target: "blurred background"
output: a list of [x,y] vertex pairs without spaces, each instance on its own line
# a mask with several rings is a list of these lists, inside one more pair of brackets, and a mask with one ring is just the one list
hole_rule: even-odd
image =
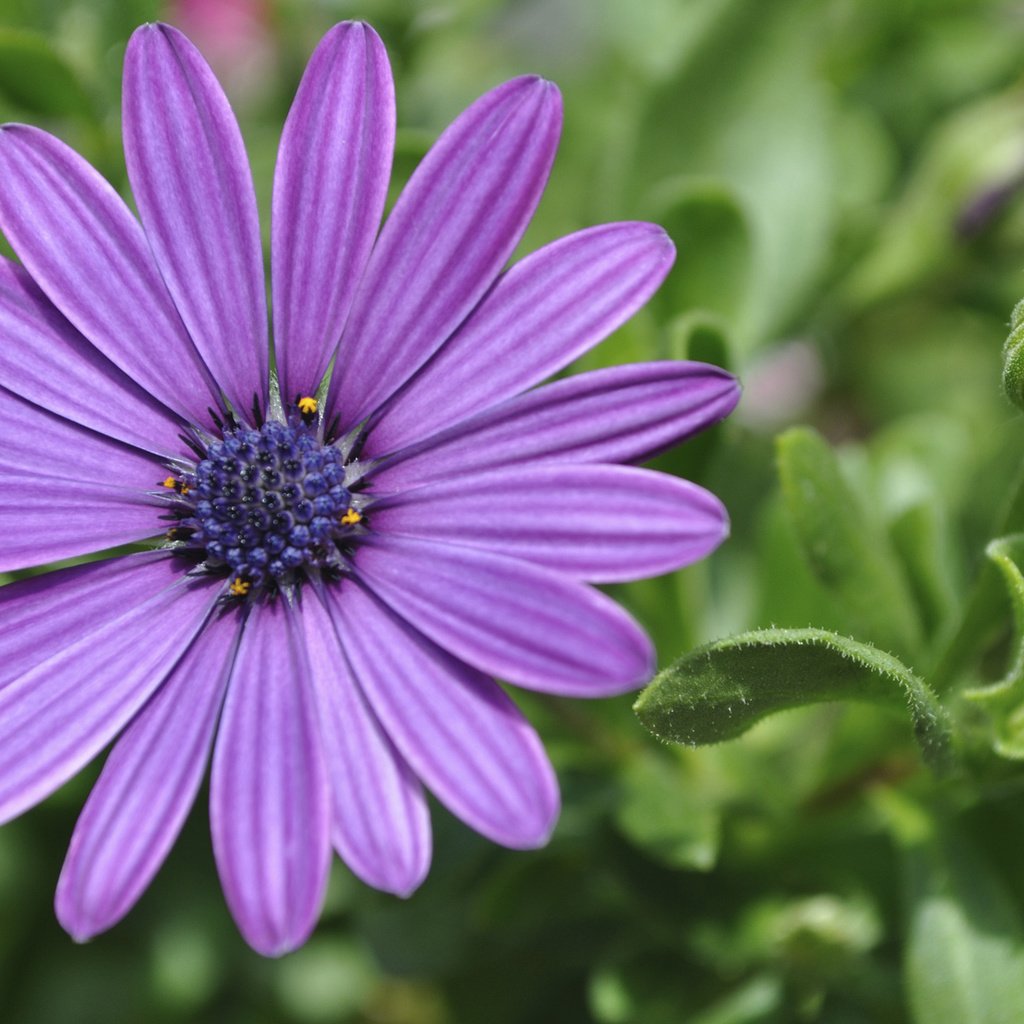
[[[617,219],[652,219],[666,226],[680,251],[675,270],[650,306],[582,362],[587,368],[642,359],[691,357],[725,365],[744,379],[745,399],[731,421],[658,462],[722,495],[733,516],[733,538],[709,561],[673,576],[612,589],[654,635],[663,665],[700,643],[751,627],[813,625],[855,632],[846,612],[805,566],[778,491],[773,438],[793,423],[811,423],[836,446],[847,479],[906,574],[925,640],[905,657],[924,672],[928,646],[955,623],[1021,458],[1021,422],[1000,391],[1001,351],[1011,310],[1024,288],[1024,3],[1008,0],[305,0],[0,0],[0,118],[41,124],[73,144],[124,190],[119,124],[120,68],[134,26],[158,18],[182,26],[215,66],[240,117],[256,179],[266,237],[276,140],[307,57],[324,31],[339,19],[365,18],[382,34],[395,69],[399,123],[396,190],[446,123],[480,93],[514,74],[541,73],[562,87],[566,118],[559,158],[523,252],[584,226]],[[906,721],[874,708],[832,705],[783,714],[716,748],[670,748],[646,734],[625,698],[588,704],[516,694],[544,738],[562,781],[564,814],[548,848],[526,853],[496,849],[436,807],[433,873],[408,902],[367,890],[336,862],[323,920],[304,949],[276,963],[252,954],[235,930],[221,898],[209,842],[204,795],[159,878],[122,925],[82,948],[55,923],[50,901],[76,815],[98,766],[0,832],[0,1021],[33,1024],[197,1021],[248,1024],[626,1024],[924,1024],[923,1002],[906,988],[923,890],[941,901],[933,924],[958,941],[956,911],[992,922],[989,950],[967,946],[967,957],[1022,957],[1024,793],[1011,770],[989,771],[982,785],[936,787],[922,767]],[[906,852],[913,807],[926,806],[953,838],[926,856]],[[1000,615],[977,680],[999,678],[1007,645]]]

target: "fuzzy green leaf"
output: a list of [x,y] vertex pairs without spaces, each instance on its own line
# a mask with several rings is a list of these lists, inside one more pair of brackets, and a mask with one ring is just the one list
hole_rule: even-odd
[[874,647],[819,629],[772,629],[742,634],[700,647],[658,674],[633,707],[644,726],[662,739],[694,745],[714,743],[737,737],[771,713],[806,705],[841,700],[864,701],[909,712],[916,738],[926,762],[940,775],[953,769],[954,757],[947,716],[928,687],[896,658]]
[[995,684],[967,691],[966,697],[987,712],[993,730],[992,743],[995,750],[1003,756],[1017,760],[1024,759],[1024,573],[1021,568],[1024,563],[1024,533],[993,540],[986,549],[986,555],[1002,577],[1012,608],[1015,634],[1010,666],[1004,678]]

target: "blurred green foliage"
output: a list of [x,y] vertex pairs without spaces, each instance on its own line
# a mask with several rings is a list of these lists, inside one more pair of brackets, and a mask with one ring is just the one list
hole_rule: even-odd
[[[664,223],[679,247],[678,265],[651,306],[579,364],[588,367],[661,357],[709,358],[740,373],[747,390],[738,415],[657,463],[719,492],[733,515],[733,539],[709,561],[674,576],[612,589],[652,631],[664,665],[698,645],[763,628],[832,630],[868,686],[920,677],[946,701],[966,760],[961,773],[940,781],[929,772],[901,715],[863,704],[828,704],[770,717],[730,743],[694,749],[659,745],[636,721],[627,698],[588,705],[527,695],[517,698],[542,732],[563,783],[564,815],[548,848],[526,854],[494,848],[435,807],[435,866],[421,891],[405,903],[364,888],[337,864],[323,920],[306,948],[276,963],[255,956],[235,933],[219,892],[201,803],[156,884],[122,925],[85,947],[75,947],[54,922],[48,898],[93,768],[35,811],[0,830],[0,1020],[28,1024],[198,1021],[222,1024],[625,1024],[1013,1024],[1024,1015],[1024,788],[1020,766],[1023,491],[1017,485],[1024,431],[999,386],[1009,313],[1024,289],[1024,7],[1006,0],[266,0],[242,49],[195,36],[220,72],[243,124],[267,227],[276,139],[305,61],[323,30],[341,18],[366,18],[381,32],[395,65],[399,112],[396,189],[450,118],[485,89],[514,74],[539,72],[561,85],[567,106],[562,150],[524,251],[583,225],[643,217]],[[0,0],[0,116],[53,129],[124,188],[118,122],[121,55],[136,24],[180,13],[158,0]],[[842,693],[820,648],[805,672],[806,702]],[[905,660],[883,679],[870,643]]]

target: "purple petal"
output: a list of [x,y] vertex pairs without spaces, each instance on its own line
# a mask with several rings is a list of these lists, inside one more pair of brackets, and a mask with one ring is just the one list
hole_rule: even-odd
[[213,847],[227,903],[247,943],[265,956],[278,956],[302,944],[314,927],[324,895],[330,858],[328,787],[300,628],[293,620],[295,612],[282,600],[253,607],[243,629],[215,747],[210,792]]
[[30,402],[104,434],[152,452],[167,455],[180,451],[180,421],[96,350],[57,310],[21,267],[0,257],[0,335],[4,339],[0,349],[0,383]]
[[191,42],[178,29],[152,23],[138,28],[129,42],[124,62],[123,131],[127,170],[142,221],[157,264],[187,330],[214,377],[236,409],[248,412],[257,396],[265,409],[268,378],[267,316],[262,251],[255,194],[245,149],[234,115],[215,76]]
[[376,713],[407,761],[433,792],[456,816],[493,841],[515,848],[529,848],[545,844],[557,818],[559,805],[557,781],[536,732],[495,682],[453,658],[395,616],[355,584],[331,593],[332,610],[356,674]]
[[735,407],[740,391],[736,379],[718,367],[692,362],[657,362],[596,370],[555,382],[508,401],[397,454],[374,471],[374,486],[386,491],[398,491],[420,483],[531,461],[588,463],[595,462],[641,462],[725,417]]
[[374,887],[408,897],[424,879],[430,864],[431,840],[429,814],[422,787],[391,742],[374,715],[353,676],[332,622],[317,596],[310,594],[301,607],[302,623],[311,671],[311,684],[317,700],[332,799],[332,841],[339,854],[357,876]]
[[142,503],[138,494],[122,489],[89,482],[79,483],[48,482],[54,491],[39,498],[40,489],[46,482],[36,477],[13,477],[5,474],[0,480],[0,571],[25,568],[141,541],[163,532],[168,526],[159,519],[159,509]]
[[726,511],[715,496],[695,484],[655,471],[619,466],[516,465],[485,474],[436,483],[385,498],[371,510],[374,530],[473,546],[534,562],[594,582],[618,582],[667,573],[707,556],[729,532]]
[[355,553],[357,574],[378,597],[444,649],[486,673],[529,688],[570,696],[604,696],[637,688],[651,677],[655,658],[650,642],[635,621],[609,598],[590,587],[552,571],[482,549],[402,537],[373,537]]
[[114,925],[132,908],[161,866],[179,834],[203,778],[238,633],[238,618],[230,614],[211,618],[153,698],[144,707],[117,742],[78,819],[56,891],[56,913],[62,925],[77,941],[84,941]]
[[70,486],[89,481],[130,489],[152,490],[166,474],[156,459],[135,449],[45,411],[0,387],[0,421],[4,425],[0,437],[0,486],[5,475],[37,476],[42,480],[67,481]]
[[162,533],[167,527],[160,519],[162,508],[145,493],[155,488],[160,478],[160,465],[150,457],[22,401],[0,387],[0,420],[5,426],[0,438],[0,571],[41,564],[147,538]]
[[72,324],[126,374],[172,410],[197,422],[206,420],[206,407],[219,400],[200,358],[188,336],[157,269],[142,228],[110,185],[73,150],[43,131],[24,125],[5,125],[0,132],[0,227],[35,281]]
[[511,254],[530,219],[543,190],[554,156],[561,124],[561,102],[556,87],[538,78],[520,78],[501,85],[478,100],[443,133],[405,187],[375,246],[354,303],[331,384],[327,417],[339,414],[343,431],[361,421],[421,366],[475,306]]
[[673,265],[675,249],[661,227],[642,223],[620,223],[589,229],[556,241],[523,259],[504,275],[455,334],[409,384],[393,397],[375,420],[368,455],[392,451],[530,388],[558,371],[615,330],[645,304]]
[[[152,556],[122,559],[117,571],[54,573],[18,594],[19,583],[0,589],[0,606],[14,609],[13,617],[3,616],[0,637],[0,822],[9,820],[47,796],[93,758],[138,711],[191,642],[210,613],[218,588],[185,579],[175,559]],[[40,593],[48,594],[50,613],[39,615]],[[83,586],[100,578],[103,586]],[[77,606],[66,612],[68,601]],[[23,594],[26,607],[18,608]]]
[[272,219],[272,275],[275,348],[282,393],[289,401],[297,394],[314,395],[337,345],[374,240],[386,200],[394,142],[395,120],[394,91],[386,51],[373,29],[360,23],[347,23],[331,28],[312,55],[284,128],[275,172]]

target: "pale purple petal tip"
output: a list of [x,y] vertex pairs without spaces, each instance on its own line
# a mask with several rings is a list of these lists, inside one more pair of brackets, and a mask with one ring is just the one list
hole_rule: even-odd
[[[166,555],[121,558],[112,568],[72,570],[0,589],[4,615],[0,639],[0,822],[9,820],[48,795],[90,761],[139,710],[201,628],[216,597],[216,588],[188,583]],[[88,585],[100,577],[104,583],[98,588]],[[55,647],[53,637],[68,638]]]
[[561,122],[561,99],[554,85],[538,78],[519,78],[492,90],[469,107],[441,136],[414,173],[392,211],[373,250],[346,328],[328,399],[328,418],[339,413],[343,431],[365,418],[421,366],[452,333],[489,288],[511,254],[531,218],[547,180],[557,146]]
[[144,232],[119,195],[101,175],[67,145],[43,131],[24,125],[5,125],[0,128],[0,228],[35,281],[61,313],[112,362],[167,407],[195,422],[204,422],[208,405],[219,403],[217,389],[185,329],[154,260]]
[[242,138],[230,106],[215,76],[194,46],[181,32],[165,24],[140,26],[129,42],[124,63],[123,130],[126,163],[133,191],[154,257],[182,320],[211,373],[236,409],[248,411],[257,397],[265,408],[268,365],[268,346],[263,260],[254,186]]
[[591,228],[561,239],[525,257],[498,281],[456,333],[403,389],[390,400],[375,419],[366,453],[374,455],[394,450],[522,392],[556,373],[618,328],[647,302],[671,268],[676,253],[672,242],[659,226],[643,223],[619,223]]
[[308,685],[309,672],[299,629],[285,601],[253,606],[242,632],[215,747],[210,790],[211,830],[215,856],[227,904],[245,940],[262,955],[279,956],[302,945],[316,924],[325,891],[330,856],[328,784],[313,698]]
[[703,363],[667,361],[605,368],[550,383],[472,417],[392,456],[373,471],[375,484],[390,492],[433,480],[448,479],[510,465],[530,462],[625,463],[644,461],[728,416],[741,397],[738,380],[723,369]]
[[728,516],[719,499],[699,486],[662,473],[632,467],[563,465],[559,463],[510,467],[422,486],[381,498],[372,511],[375,528],[383,532],[480,547],[533,562],[593,582],[619,582],[668,573],[703,558],[716,548],[728,534]]
[[283,396],[314,394],[338,343],[379,226],[388,189],[395,133],[394,90],[387,56],[381,41],[369,25],[347,22],[329,30],[312,55],[283,129],[274,180],[272,220],[272,275],[275,349]]
[[515,848],[531,848],[545,844],[559,814],[558,784],[538,736],[495,682],[452,657],[400,620],[382,604],[353,586],[332,600],[332,607],[357,677],[376,713],[406,760],[440,800],[469,826],[496,842]]
[[335,626],[318,597],[311,595],[302,602],[302,620],[331,788],[333,845],[350,869],[367,884],[403,897],[409,896],[422,882],[429,868],[432,847],[429,813],[423,789],[369,706],[353,674]]
[[613,695],[635,689],[651,678],[655,655],[647,635],[625,611],[602,593],[556,572],[483,549],[389,535],[361,546],[356,555],[356,569],[361,580],[385,603],[441,647],[485,673],[525,687],[567,696],[590,697]]
[[60,923],[76,941],[85,941],[116,924],[134,905],[161,866],[178,835],[202,782],[238,633],[234,617],[217,617],[208,622],[156,695],[147,704],[117,742],[80,815],[57,886],[55,908]]

